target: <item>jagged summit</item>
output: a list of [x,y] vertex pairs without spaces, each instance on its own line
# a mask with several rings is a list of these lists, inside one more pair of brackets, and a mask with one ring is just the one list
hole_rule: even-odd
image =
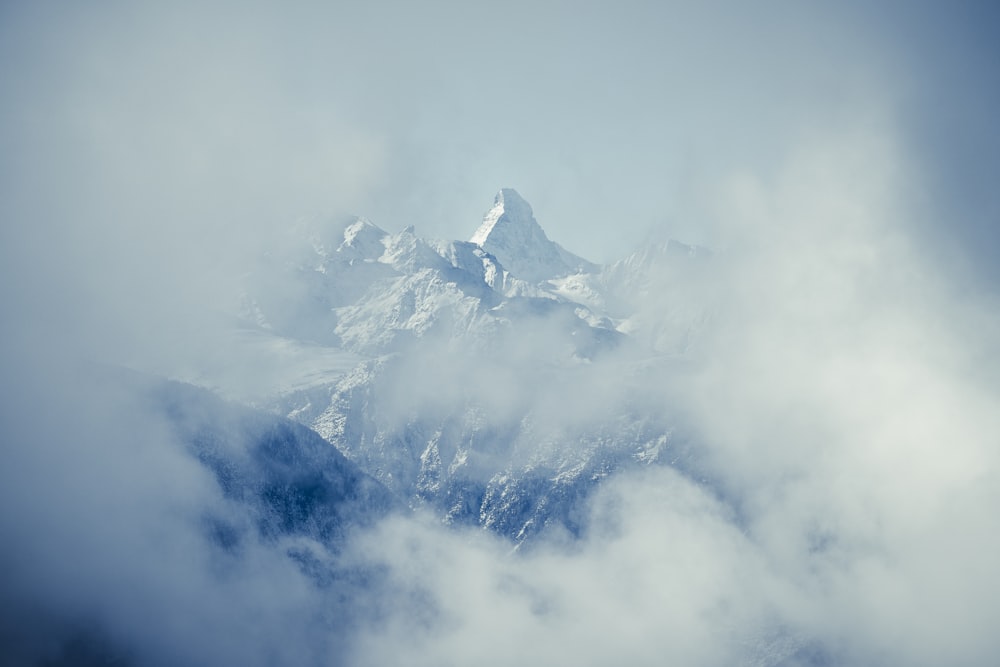
[[485,214],[483,222],[470,240],[497,258],[502,265],[514,276],[530,282],[538,282],[582,271],[587,272],[595,271],[597,266],[567,251],[558,244],[550,240],[534,217],[531,207],[513,188],[502,188],[496,196],[493,207]]
[[493,207],[485,214],[483,222],[469,241],[483,246],[498,225],[502,228],[509,226],[537,227],[542,237],[548,240],[538,224],[534,219],[533,212],[530,205],[513,188],[502,188],[495,197]]

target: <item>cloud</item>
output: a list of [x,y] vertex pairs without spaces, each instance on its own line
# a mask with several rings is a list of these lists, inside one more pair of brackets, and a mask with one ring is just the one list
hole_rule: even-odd
[[598,393],[615,405],[636,383],[693,434],[700,457],[683,472],[657,467],[608,479],[590,503],[581,542],[544,545],[512,555],[502,542],[408,522],[386,525],[360,545],[359,559],[385,563],[401,596],[388,622],[361,635],[362,665],[399,661],[401,645],[412,664],[507,664],[514,662],[741,664],[936,664],[949,659],[987,665],[998,647],[987,625],[996,612],[996,586],[989,565],[997,555],[997,379],[976,367],[995,353],[996,318],[988,300],[955,299],[957,287],[914,232],[906,188],[912,177],[887,125],[864,125],[815,137],[792,152],[772,182],[739,174],[706,204],[730,223],[731,244],[713,258],[698,291],[712,315],[686,365],[624,381],[606,366],[594,372],[606,382]]
[[[546,429],[579,428],[579,414],[602,415],[638,396],[679,420],[700,448],[692,470],[655,469],[610,479],[591,502],[582,540],[512,554],[506,542],[398,518],[362,538],[347,557],[384,567],[389,584],[351,593],[363,611],[350,629],[355,664],[682,663],[990,664],[998,649],[990,621],[997,617],[997,311],[986,284],[961,275],[948,236],[983,240],[993,199],[976,179],[957,185],[941,171],[989,179],[996,165],[976,147],[989,126],[970,109],[993,109],[990,87],[944,85],[967,60],[959,34],[946,41],[959,51],[928,79],[913,45],[855,10],[830,15],[772,5],[767,12],[646,6],[609,15],[550,8],[405,8],[392,12],[356,7],[278,14],[262,8],[3,8],[0,113],[0,264],[3,463],[0,481],[3,632],[32,657],[54,650],[44,628],[94,624],[143,663],[335,663],[347,644],[325,619],[329,603],[283,555],[264,545],[220,566],[193,517],[208,507],[227,511],[215,482],[133,398],[95,385],[86,358],[108,358],[169,373],[203,366],[227,340],[216,314],[233,304],[240,271],[301,211],[369,213],[383,226],[417,223],[421,232],[456,238],[472,232],[490,193],[503,184],[522,188],[552,237],[584,255],[624,246],[661,217],[718,250],[696,294],[712,315],[687,363],[633,377],[632,358],[595,363],[567,380],[537,367],[523,377],[502,367],[468,378],[476,359],[440,349],[403,367],[400,392],[430,378],[446,387],[393,408],[438,409],[470,394],[501,416],[517,415],[527,395],[548,406]],[[957,154],[928,136],[952,136],[954,107],[970,110]],[[672,285],[642,306],[652,323],[681,292]],[[509,343],[527,367],[537,351],[528,340]],[[938,169],[973,155],[973,172]],[[237,370],[252,384],[264,373],[249,364]],[[995,53],[976,42],[977,64]]]
[[0,637],[6,657],[25,665],[62,656],[71,663],[86,655],[141,664],[213,664],[235,661],[257,664],[275,659],[305,664],[337,641],[337,633],[319,622],[319,608],[332,609],[279,547],[264,541],[248,540],[240,559],[228,558],[206,538],[205,516],[213,514],[244,520],[239,508],[224,500],[211,473],[187,453],[185,443],[177,441],[160,408],[151,408],[130,384],[110,372],[52,352],[44,354],[55,366],[11,358],[5,349],[4,468],[1,496],[4,545],[0,553],[4,574],[0,595]]
[[[336,81],[324,102],[312,105],[290,90],[285,61],[259,30],[266,18],[255,12],[231,15],[222,8],[116,8],[108,4],[89,9],[5,8],[4,36],[12,55],[2,66],[4,101],[0,109],[0,132],[4,145],[3,215],[4,301],[19,310],[12,320],[31,318],[30,326],[95,355],[140,364],[154,358],[167,371],[214,334],[213,313],[230,310],[237,297],[239,276],[248,269],[247,260],[279,240],[289,220],[304,212],[341,213],[359,208],[384,162],[384,142],[378,131],[349,116]],[[69,324],[73,336],[58,336]]]
[[[383,664],[405,659],[413,664],[508,664],[512,662],[598,664],[621,660],[633,664],[661,664],[665,659],[693,664],[725,664],[740,653],[741,633],[754,615],[767,610],[747,591],[761,585],[748,542],[727,518],[725,509],[696,485],[667,469],[650,474],[618,478],[603,488],[595,502],[595,523],[590,538],[573,553],[545,549],[511,557],[505,545],[485,538],[412,522],[385,525],[360,546],[363,561],[388,563],[402,595],[389,624],[370,632],[360,644],[361,664]],[[418,611],[428,598],[435,603],[431,624]]]

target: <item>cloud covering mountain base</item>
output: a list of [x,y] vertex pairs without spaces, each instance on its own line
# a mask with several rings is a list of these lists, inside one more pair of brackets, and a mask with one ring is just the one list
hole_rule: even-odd
[[[714,314],[683,362],[637,374],[632,347],[592,366],[595,376],[574,386],[573,406],[612,404],[638,392],[674,416],[697,443],[697,465],[686,468],[656,465],[610,476],[582,506],[579,536],[545,532],[525,551],[485,532],[443,526],[426,516],[396,515],[365,528],[332,552],[320,539],[251,539],[236,557],[205,537],[205,510],[249,522],[257,510],[231,506],[216,479],[156,410],[80,366],[77,352],[7,347],[3,424],[8,444],[2,487],[4,641],[22,665],[67,655],[126,658],[137,664],[504,664],[508,663],[773,665],[988,663],[999,647],[990,626],[1000,598],[993,565],[1000,551],[997,470],[996,312],[985,299],[962,298],[935,272],[935,258],[908,239],[899,158],[882,136],[855,135],[804,147],[772,186],[738,178],[715,201],[740,241],[716,254],[696,293]],[[438,356],[436,374],[470,372],[474,357],[455,356],[449,369]],[[420,363],[396,378],[400,392],[428,378]],[[430,392],[419,401],[423,411],[455,397]],[[579,419],[576,408],[549,412],[555,422]],[[311,571],[289,554],[313,553]],[[651,319],[660,305],[653,296],[643,306]],[[546,392],[541,373],[531,396]]]
[[[519,664],[761,666],[996,664],[1000,610],[1000,306],[996,298],[997,47],[987,3],[932,9],[929,3],[691,5],[669,2],[610,8],[514,3],[502,13],[470,3],[339,3],[278,11],[253,2],[206,8],[185,2],[133,8],[99,2],[77,7],[6,2],[0,10],[0,663],[16,665],[500,665]],[[538,244],[522,278],[471,241],[424,242],[421,233],[468,239],[492,188],[517,185],[535,204],[517,217],[546,225],[517,237]],[[371,215],[378,224],[345,223],[289,252],[290,217],[313,210]],[[156,376],[187,380],[257,408],[227,404],[202,389],[170,387],[191,399],[179,416],[148,396]],[[637,254],[603,269],[577,257],[611,262],[658,224]],[[456,503],[439,502],[454,463]]]

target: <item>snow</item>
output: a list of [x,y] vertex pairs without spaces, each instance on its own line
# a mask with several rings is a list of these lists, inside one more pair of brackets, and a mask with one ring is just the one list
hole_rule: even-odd
[[637,311],[632,302],[664,272],[704,266],[702,250],[671,241],[648,244],[623,261],[602,268],[572,254],[547,237],[528,203],[513,189],[501,189],[470,241],[425,241],[410,227],[390,234],[363,218],[313,231],[313,240],[293,263],[271,266],[277,273],[257,276],[257,286],[303,282],[298,302],[270,300],[248,287],[247,323],[271,328],[242,334],[251,344],[243,357],[262,358],[271,395],[262,402],[311,428],[411,505],[428,508],[446,522],[475,523],[517,541],[528,540],[556,521],[572,529],[573,505],[616,469],[685,460],[668,435],[673,427],[669,414],[629,418],[630,405],[592,405],[581,415],[574,406],[575,383],[602,376],[580,374],[622,342],[647,348],[655,358],[687,335],[701,310],[679,298],[685,284],[681,279],[662,309]]
[[491,254],[513,275],[526,281],[533,283],[582,271],[589,272],[597,270],[595,265],[569,252],[549,239],[534,217],[531,207],[513,189],[503,189],[496,195],[493,207],[486,213],[483,222],[469,241],[478,245]]

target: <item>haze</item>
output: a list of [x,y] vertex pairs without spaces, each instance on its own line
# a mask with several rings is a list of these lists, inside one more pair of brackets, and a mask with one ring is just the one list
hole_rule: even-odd
[[[1000,420],[998,274],[1000,63],[990,3],[595,3],[303,3],[279,8],[256,3],[4,3],[0,8],[0,532],[0,637],[37,659],[32,615],[91,619],[148,664],[795,664],[991,664],[997,655]],[[400,372],[399,408],[438,410],[467,385],[500,414],[537,400],[557,430],[637,396],[682,419],[700,448],[699,481],[668,467],[616,477],[587,505],[587,537],[570,547],[556,538],[519,557],[494,537],[448,529],[421,517],[393,518],[360,535],[342,557],[382,569],[390,583],[344,635],[324,635],[325,599],[273,548],[260,544],[224,577],[185,517],[223,502],[212,482],[172,441],[159,416],[93,381],[94,360],[183,379],[220,371],[219,385],[258,394],[277,376],[225,348],[243,277],[304,216],[364,215],[391,232],[412,224],[424,238],[468,239],[500,186],[518,189],[551,239],[593,262],[611,263],[654,238],[672,237],[712,249],[712,271],[681,296],[671,281],[635,304],[641,321],[653,323],[682,298],[712,312],[711,322],[675,374],[634,379],[621,372],[635,358],[612,357],[567,380],[517,376],[497,358],[454,355],[430,344]],[[529,339],[504,350],[528,367],[545,350]],[[472,363],[494,372],[468,379]],[[332,366],[355,361],[331,352]]]

